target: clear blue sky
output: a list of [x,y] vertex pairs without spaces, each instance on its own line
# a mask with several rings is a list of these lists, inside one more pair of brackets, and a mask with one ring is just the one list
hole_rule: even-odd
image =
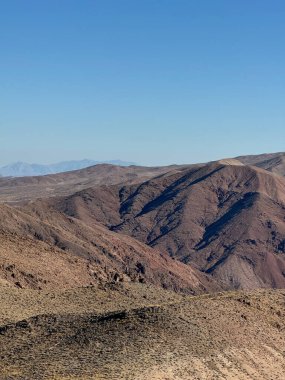
[[267,0],[49,0],[0,0],[0,164],[21,160],[31,162],[48,163],[68,159],[92,158],[101,160],[118,158],[145,164],[188,163],[244,154],[285,151],[285,0]]

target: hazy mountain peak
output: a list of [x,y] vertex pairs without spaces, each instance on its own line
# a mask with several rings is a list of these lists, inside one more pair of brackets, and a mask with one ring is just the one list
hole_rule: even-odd
[[80,160],[65,161],[57,163],[51,164],[38,164],[32,163],[32,164],[20,161],[9,164],[0,168],[0,176],[9,177],[37,176],[49,174],[53,174],[86,168],[87,167],[102,163],[105,163],[122,166],[126,166],[133,165],[133,162],[127,162],[120,160],[99,161],[87,159]]

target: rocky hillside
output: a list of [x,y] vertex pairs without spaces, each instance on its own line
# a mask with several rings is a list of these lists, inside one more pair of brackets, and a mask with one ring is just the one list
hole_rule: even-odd
[[112,281],[130,281],[151,283],[166,288],[188,292],[200,292],[221,289],[215,282],[197,270],[177,261],[173,260],[164,252],[148,246],[128,236],[119,235],[98,224],[88,225],[81,221],[58,212],[50,211],[42,206],[37,214],[31,210],[21,211],[6,205],[0,205],[0,281],[22,288],[46,289],[63,288],[69,288]]
[[224,284],[229,288],[285,287],[285,181],[283,177],[271,173],[262,169],[235,163],[216,162],[201,167],[187,168],[173,174],[161,175],[139,184],[120,186],[108,186],[87,189],[69,196],[48,201],[48,206],[91,225],[98,222],[105,225],[111,230],[121,234],[126,234],[150,246],[168,252],[169,256],[194,266]]

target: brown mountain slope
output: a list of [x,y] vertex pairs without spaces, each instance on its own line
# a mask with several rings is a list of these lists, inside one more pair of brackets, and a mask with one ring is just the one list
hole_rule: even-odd
[[242,156],[236,158],[246,165],[253,165],[264,169],[269,171],[280,175],[285,176],[285,155],[284,151],[279,153],[275,153],[265,154],[256,155]]
[[78,220],[56,212],[51,212],[47,209],[41,208],[37,216],[30,211],[30,214],[2,204],[0,208],[0,278],[18,286],[45,289],[58,287],[67,288],[111,281],[141,281],[158,285],[163,287],[190,292],[195,291],[215,290],[219,288],[204,275],[186,265],[171,259],[167,254],[152,248],[128,236],[118,235],[95,223],[91,227]]
[[70,196],[49,201],[49,205],[67,214],[84,221],[90,225],[99,222],[104,224],[114,231],[129,235],[153,247],[168,251],[169,255],[187,263],[191,263],[201,270],[224,282],[231,288],[285,287],[285,180],[281,177],[260,169],[248,166],[213,163],[199,168],[185,169],[170,175],[157,177],[138,185],[124,186],[116,186],[88,189]]
[[[140,287],[132,291],[131,287],[105,291],[101,290],[85,289],[55,294],[30,294],[27,303],[28,310],[26,320],[10,314],[10,320],[0,324],[0,344],[1,352],[0,373],[3,380],[41,379],[122,380],[204,380],[208,379],[231,380],[283,380],[285,367],[284,350],[285,352],[284,291],[268,291],[249,293],[220,294],[213,296],[180,299],[167,293],[154,295],[157,291]],[[41,315],[33,314],[33,310],[41,309]],[[16,294],[10,294],[14,301],[20,297]],[[71,313],[65,313],[73,306],[75,310]],[[127,291],[129,304],[125,302]],[[9,297],[4,293],[8,303]]]
[[155,176],[169,172],[181,170],[186,165],[176,165],[160,167],[147,167],[133,166],[125,167],[106,164],[100,164],[94,166],[79,170],[51,175],[29,177],[7,178],[0,178],[0,202],[16,202],[58,195],[71,194],[74,192],[93,186],[114,184],[133,183],[141,182]]

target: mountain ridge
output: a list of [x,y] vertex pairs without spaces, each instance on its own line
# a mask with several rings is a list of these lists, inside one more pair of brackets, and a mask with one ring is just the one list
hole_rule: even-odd
[[285,287],[285,245],[284,241],[285,231],[285,178],[257,167],[215,162],[201,167],[189,168],[152,178],[142,183],[89,188],[64,197],[50,199],[48,203],[58,211],[83,221],[88,224],[99,223],[120,234],[126,234],[148,245],[167,252],[176,259],[189,264],[225,283],[230,288]]
[[[198,274],[206,276],[205,289],[212,281],[223,289],[254,289],[258,287],[285,287],[285,210],[285,177],[256,166],[249,166],[236,159],[223,159],[214,162],[192,165],[177,165],[153,168],[132,166],[124,167],[102,164],[75,171],[44,176],[0,179],[1,201],[16,206],[9,208],[8,214],[12,216],[12,223],[2,207],[2,218],[8,222],[2,225],[2,232],[9,231],[9,222],[19,227],[11,232],[23,237],[27,234],[34,240],[42,240],[49,246],[89,259],[93,257],[102,264],[96,269],[106,280],[109,276],[101,273],[103,263],[121,274],[125,273],[127,256],[122,252],[137,252],[131,265],[133,273],[140,273],[141,269],[136,268],[135,260],[140,263],[140,249],[151,269],[149,280],[162,284],[158,278],[152,277],[153,266],[151,255],[158,261],[160,253],[171,266],[176,266],[178,282],[174,286],[183,287],[183,279],[178,279],[185,272],[188,264]],[[158,265],[165,275],[167,271],[161,260]],[[117,254],[108,241],[114,241],[114,246],[120,247]],[[99,242],[99,250],[92,245],[97,238]],[[9,277],[3,277],[4,282]]]

